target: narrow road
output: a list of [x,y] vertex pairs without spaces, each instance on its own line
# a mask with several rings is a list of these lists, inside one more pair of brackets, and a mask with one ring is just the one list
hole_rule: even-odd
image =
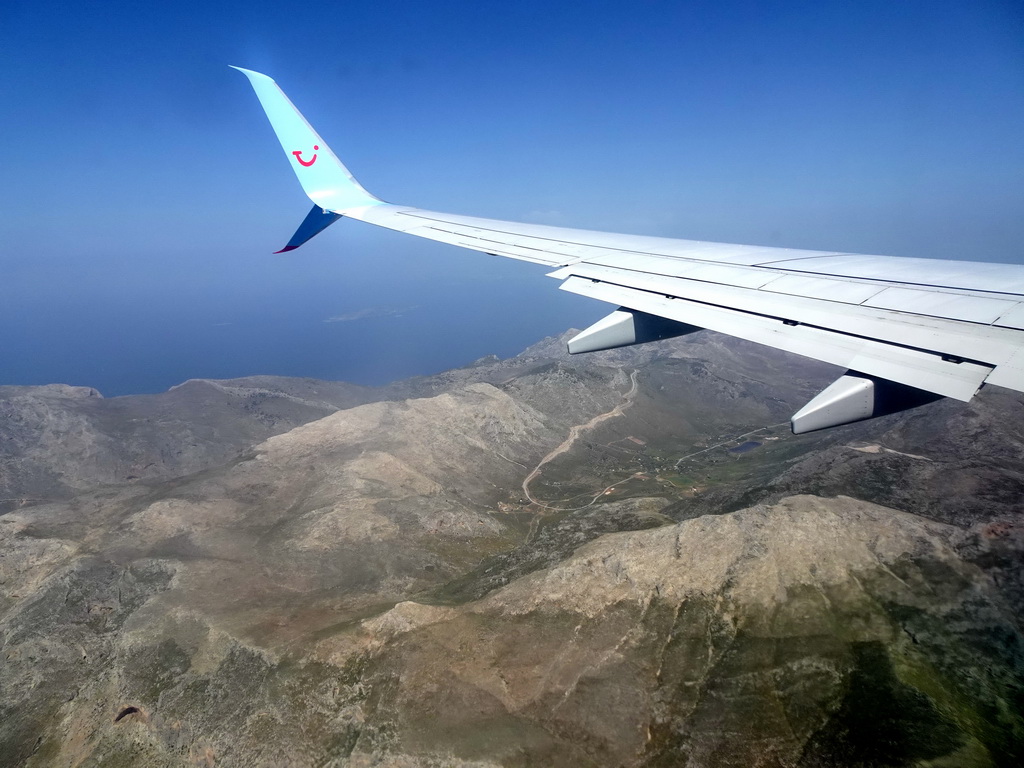
[[[634,370],[630,375],[631,388],[623,397],[622,401],[611,410],[605,413],[596,416],[584,424],[572,426],[566,439],[542,459],[523,481],[522,488],[525,497],[533,504],[548,509],[559,511],[566,511],[559,507],[553,506],[537,500],[533,497],[529,489],[529,484],[542,472],[542,467],[560,455],[570,450],[577,439],[585,432],[593,429],[602,423],[623,413],[633,402],[638,389],[638,371]],[[589,503],[576,509],[581,509],[589,506],[607,490],[603,488]]]
[[788,421],[777,424],[761,427],[736,437],[732,437],[725,441],[702,450],[684,456],[675,463],[675,468],[678,472],[681,463],[691,458],[730,444],[738,440],[755,434],[762,431],[771,429],[789,424]]

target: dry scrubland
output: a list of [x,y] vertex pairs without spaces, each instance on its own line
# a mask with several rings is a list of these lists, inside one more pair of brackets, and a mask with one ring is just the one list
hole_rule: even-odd
[[[988,766],[1017,766],[1024,760],[1024,575],[1024,429],[1020,397],[991,389],[969,404],[940,402],[906,414],[798,438],[771,425],[777,425],[831,379],[828,368],[710,335],[568,360],[552,338],[509,360],[486,359],[464,369],[375,389],[264,376],[225,382],[192,381],[161,395],[105,399],[92,390],[60,386],[0,389],[0,764],[36,766]],[[737,455],[727,450],[750,438],[762,445]]]

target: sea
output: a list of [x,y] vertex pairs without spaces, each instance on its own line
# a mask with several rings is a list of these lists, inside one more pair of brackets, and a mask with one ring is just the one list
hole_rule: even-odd
[[341,273],[279,285],[240,280],[200,289],[148,284],[143,290],[77,291],[66,285],[59,294],[9,295],[0,308],[0,384],[70,384],[96,388],[104,397],[160,392],[194,377],[220,379],[262,374],[340,380],[371,386],[463,366],[486,355],[512,356],[545,337],[594,322],[610,310],[609,306],[557,290],[558,282],[544,277],[545,268],[484,256],[488,268],[468,274],[439,270],[417,270],[415,274],[361,273],[356,281]]

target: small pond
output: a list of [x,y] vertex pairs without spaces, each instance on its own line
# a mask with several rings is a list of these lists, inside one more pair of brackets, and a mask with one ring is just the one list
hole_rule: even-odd
[[729,449],[729,452],[734,453],[744,453],[761,446],[762,442],[752,441],[746,441],[740,445]]

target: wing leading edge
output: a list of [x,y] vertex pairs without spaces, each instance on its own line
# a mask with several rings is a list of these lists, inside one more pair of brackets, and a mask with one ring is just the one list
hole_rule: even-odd
[[285,250],[297,247],[341,216],[452,245],[548,266],[564,290],[609,302],[620,308],[569,342],[569,352],[592,351],[665,338],[706,328],[841,366],[848,372],[794,415],[793,431],[805,432],[889,413],[945,396],[968,402],[983,384],[992,384],[1024,392],[1024,266],[905,258],[727,244],[607,233],[453,215],[387,203],[365,191],[269,76],[236,67],[249,79],[305,193],[316,204]]

